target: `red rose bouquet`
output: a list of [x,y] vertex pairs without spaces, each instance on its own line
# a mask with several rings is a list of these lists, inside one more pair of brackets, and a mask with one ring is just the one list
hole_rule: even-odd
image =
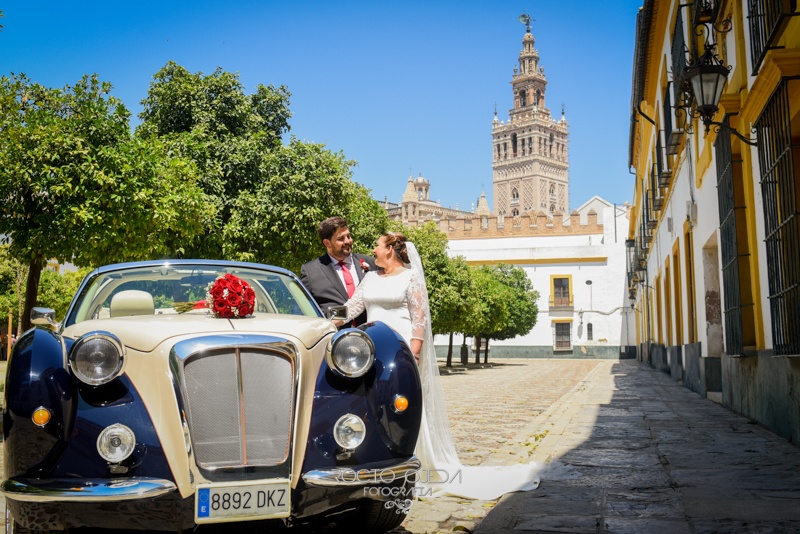
[[236,318],[247,317],[253,313],[255,306],[255,293],[249,284],[232,274],[224,274],[209,285],[206,298],[207,306],[217,317],[226,318]]

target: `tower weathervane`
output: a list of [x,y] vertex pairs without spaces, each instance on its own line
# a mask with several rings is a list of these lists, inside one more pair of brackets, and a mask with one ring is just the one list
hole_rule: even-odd
[[520,18],[518,18],[520,22],[526,25],[526,32],[530,34],[530,26],[531,20],[536,20],[531,18],[529,14],[522,12],[524,13],[518,17]]

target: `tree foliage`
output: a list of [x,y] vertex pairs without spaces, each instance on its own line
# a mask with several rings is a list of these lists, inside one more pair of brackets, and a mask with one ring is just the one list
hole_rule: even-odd
[[223,256],[231,258],[279,265],[298,273],[301,265],[324,252],[316,231],[319,222],[332,215],[339,215],[348,220],[357,250],[366,252],[388,224],[388,216],[378,203],[370,198],[368,191],[351,180],[350,162],[345,160],[342,154],[334,154],[318,144],[304,143],[293,140],[289,146],[275,149],[265,158],[266,178],[254,191],[242,191],[233,203],[230,218],[223,231],[224,235]]
[[524,335],[531,331],[537,321],[539,293],[533,289],[532,282],[523,269],[506,264],[500,264],[493,267],[493,273],[499,282],[511,289],[511,299],[506,303],[509,315],[506,326],[493,334],[490,339],[502,340]]
[[27,326],[29,311],[36,299],[40,272],[48,259],[84,266],[162,256],[169,251],[165,239],[166,234],[188,236],[198,230],[198,222],[209,208],[200,189],[195,186],[195,168],[190,162],[171,156],[165,145],[157,140],[144,141],[130,136],[129,113],[122,103],[110,95],[111,85],[98,80],[97,76],[85,76],[73,86],[53,90],[32,82],[23,75],[0,77],[0,233],[9,238],[11,255],[30,266],[22,325]]
[[218,208],[213,219],[205,219],[203,232],[190,241],[175,242],[175,249],[182,247],[184,256],[212,257],[272,263],[297,271],[300,265],[323,252],[316,234],[317,223],[330,216],[339,215],[349,219],[357,250],[365,251],[386,226],[388,218],[377,202],[371,199],[367,190],[351,181],[351,162],[317,144],[292,140],[284,146],[282,136],[290,131],[289,91],[284,87],[258,85],[254,94],[247,95],[237,75],[218,68],[212,74],[192,73],[170,61],[156,74],[145,99],[137,134],[145,138],[160,137],[178,152],[196,162],[204,191],[215,198]]
[[488,355],[488,339],[501,340],[527,334],[537,322],[539,293],[533,289],[532,283],[523,268],[500,264],[496,266],[485,266],[471,269],[476,292],[479,297],[467,319],[464,333],[472,336],[479,340],[487,340],[486,349]]
[[62,321],[66,314],[67,309],[79,286],[84,277],[92,270],[88,267],[73,271],[68,271],[60,273],[49,270],[42,271],[37,302],[37,306],[50,308],[56,311],[56,321]]

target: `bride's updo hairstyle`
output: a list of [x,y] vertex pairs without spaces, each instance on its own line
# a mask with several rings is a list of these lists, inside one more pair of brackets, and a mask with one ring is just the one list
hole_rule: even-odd
[[408,264],[410,263],[406,247],[407,238],[402,233],[387,232],[383,234],[386,244],[391,246],[397,256],[403,263]]

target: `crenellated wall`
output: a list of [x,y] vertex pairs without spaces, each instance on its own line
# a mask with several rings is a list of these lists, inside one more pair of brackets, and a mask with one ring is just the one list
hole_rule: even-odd
[[524,215],[517,217],[503,217],[491,216],[483,218],[440,220],[438,224],[441,231],[445,233],[450,240],[502,237],[549,235],[571,235],[604,234],[603,224],[599,223],[596,211],[590,210],[586,218],[586,222],[582,224],[580,215],[575,210],[565,221],[562,213],[555,213],[552,218],[543,213],[536,215]]

